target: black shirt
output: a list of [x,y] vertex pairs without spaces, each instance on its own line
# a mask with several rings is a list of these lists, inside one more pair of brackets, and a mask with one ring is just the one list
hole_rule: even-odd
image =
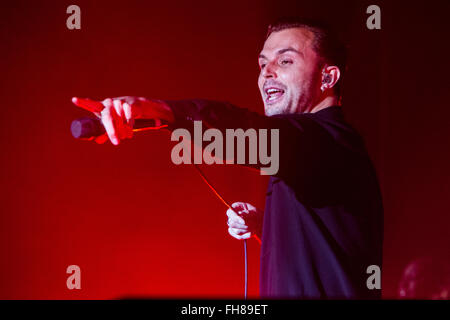
[[341,108],[336,106],[329,107],[313,113],[282,115],[267,117],[226,103],[204,100],[186,100],[182,101],[166,101],[173,111],[176,120],[173,128],[180,127],[192,129],[192,120],[202,120],[203,126],[217,128],[224,132],[228,129],[279,129],[279,171],[270,178],[266,199],[264,215],[261,253],[260,292],[262,298],[295,298],[314,299],[333,298],[368,299],[381,297],[381,290],[375,289],[369,290],[366,283],[369,276],[366,269],[372,265],[382,266],[383,212],[381,196],[375,172],[361,138],[355,130],[345,122]]

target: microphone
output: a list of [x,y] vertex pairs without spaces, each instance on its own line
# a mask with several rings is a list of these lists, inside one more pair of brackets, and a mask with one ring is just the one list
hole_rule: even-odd
[[[72,121],[71,126],[71,132],[73,137],[77,139],[91,139],[100,136],[106,132],[106,131],[100,119],[96,118],[87,117],[83,117]],[[134,119],[133,131],[140,131],[163,128],[168,126],[168,122],[163,120],[145,119]]]

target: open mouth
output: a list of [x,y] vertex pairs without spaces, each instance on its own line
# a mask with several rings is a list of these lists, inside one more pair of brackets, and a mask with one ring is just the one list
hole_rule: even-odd
[[266,103],[271,104],[276,102],[280,100],[284,94],[284,90],[280,89],[281,88],[270,87],[265,89],[266,97]]

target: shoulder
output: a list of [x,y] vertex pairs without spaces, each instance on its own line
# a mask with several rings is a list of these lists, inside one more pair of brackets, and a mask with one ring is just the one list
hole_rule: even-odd
[[[315,113],[306,113],[301,115],[301,119],[308,119],[323,130],[335,143],[346,150],[360,154],[367,154],[364,141],[362,137],[356,129],[346,121],[342,108],[337,106],[332,106]],[[304,122],[306,120],[299,120]]]

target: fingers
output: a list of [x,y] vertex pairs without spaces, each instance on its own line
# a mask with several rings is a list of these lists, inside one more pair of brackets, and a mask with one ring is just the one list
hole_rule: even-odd
[[122,105],[125,121],[126,119],[126,126],[125,126],[127,130],[127,137],[130,138],[133,136],[134,116],[133,118],[132,110],[132,106],[127,103],[123,103]]
[[125,118],[127,122],[130,127],[133,127],[134,123],[134,117],[133,117],[131,105],[129,103],[125,102],[124,104],[123,102],[123,109]]
[[251,232],[242,233],[237,230],[233,228],[228,228],[228,231],[231,236],[239,240],[248,239],[251,237]]
[[121,140],[130,137],[130,133],[131,129],[125,122],[125,116],[122,103],[120,100],[115,99],[114,101],[113,99],[113,104],[116,115],[116,117],[114,117],[116,130],[118,134],[119,140]]
[[228,231],[230,235],[237,239],[247,239],[253,236],[259,235],[261,231],[263,212],[259,211],[256,207],[248,203],[240,202],[236,202],[232,204],[232,209],[228,209],[226,213],[228,217]]
[[246,210],[245,203],[243,202],[236,202],[232,204],[232,208],[236,210],[237,213],[241,213],[241,212]]
[[247,228],[249,227],[245,224],[240,223],[237,221],[231,218],[229,218],[227,223],[229,227],[245,230],[249,229]]
[[[118,99],[105,99],[102,103],[103,109],[100,113],[100,116],[108,137],[111,142],[115,145],[119,144],[121,140],[132,137],[133,133],[133,130],[131,125],[133,121],[132,109],[130,105]],[[102,143],[103,139],[99,139],[100,143]]]
[[248,212],[255,212],[259,210],[254,206],[252,205],[253,204],[245,203],[246,208]]
[[257,211],[257,209],[252,205],[247,203],[241,202],[236,202],[232,204],[233,209],[241,216],[246,215],[248,215]]
[[117,114],[120,118],[124,117],[124,113],[122,108],[122,104],[120,100],[112,100],[112,103],[115,110]]
[[251,237],[251,232],[248,231],[248,227],[245,223],[244,219],[238,215],[235,211],[237,211],[239,207],[240,209],[240,204],[236,203],[232,205],[233,209],[228,209],[226,213],[228,217],[228,221],[227,223],[229,227],[228,230],[229,234],[233,237],[237,239],[247,239]]
[[[113,117],[115,113],[115,109],[111,108],[112,103],[112,99],[107,99],[103,102],[105,106],[101,113],[101,120],[108,136],[110,140],[114,145],[118,145],[119,144],[119,140],[118,135]],[[114,110],[114,114],[113,113],[112,110]]]
[[245,225],[245,223],[244,219],[237,214],[234,210],[228,209],[226,213],[229,219],[231,219],[237,222],[238,223]]

